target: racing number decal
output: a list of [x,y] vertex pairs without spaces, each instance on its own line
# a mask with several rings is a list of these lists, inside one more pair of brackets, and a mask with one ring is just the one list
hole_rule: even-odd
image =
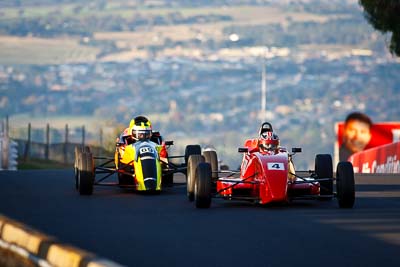
[[150,147],[141,147],[139,150],[140,154],[149,153],[153,153],[153,149]]
[[284,165],[283,163],[275,163],[271,162],[267,164],[268,169],[273,170],[285,170]]

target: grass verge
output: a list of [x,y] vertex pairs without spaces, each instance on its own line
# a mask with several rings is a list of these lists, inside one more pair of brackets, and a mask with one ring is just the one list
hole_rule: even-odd
[[70,169],[74,166],[70,163],[68,164],[62,163],[50,160],[40,159],[35,159],[33,158],[28,160],[18,159],[18,170],[42,169]]

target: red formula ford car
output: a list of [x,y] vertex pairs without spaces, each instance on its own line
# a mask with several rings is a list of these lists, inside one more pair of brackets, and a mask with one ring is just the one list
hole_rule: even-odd
[[[246,140],[245,145],[237,150],[243,155],[240,171],[218,171],[217,151],[207,151],[200,155],[193,155],[189,157],[188,165],[187,188],[187,195],[190,201],[194,201],[197,208],[210,208],[212,198],[220,198],[228,200],[245,200],[260,204],[277,203],[288,203],[294,200],[305,199],[329,199],[336,198],[340,208],[352,208],[355,201],[355,187],[353,167],[350,162],[339,162],[336,169],[336,177],[334,177],[332,159],[331,154],[317,154],[315,158],[315,169],[308,171],[295,171],[293,160],[295,154],[301,152],[301,148],[292,148],[291,153],[279,146],[279,141],[273,132],[271,124],[267,123],[270,130],[264,133],[266,138],[252,139]],[[336,183],[336,190],[333,189]]]

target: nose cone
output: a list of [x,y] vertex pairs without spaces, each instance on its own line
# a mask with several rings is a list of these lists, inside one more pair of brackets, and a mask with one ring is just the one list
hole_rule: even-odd
[[157,180],[154,178],[145,178],[144,181],[144,185],[145,183],[146,190],[151,191],[156,190],[157,184]]

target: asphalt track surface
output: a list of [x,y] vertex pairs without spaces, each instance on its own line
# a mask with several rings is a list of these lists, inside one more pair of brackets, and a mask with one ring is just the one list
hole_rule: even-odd
[[[22,222],[57,239],[127,266],[338,266],[400,266],[400,176],[382,176],[362,175],[356,176],[356,203],[354,209],[339,209],[336,201],[299,201],[286,206],[259,206],[246,202],[214,200],[210,209],[200,210],[195,208],[193,203],[186,201],[185,185],[179,183],[158,195],[144,195],[114,187],[95,187],[93,196],[80,196],[75,189],[73,171],[58,170],[34,171],[0,171],[0,214]],[[183,181],[182,177],[177,177],[176,181]]]

